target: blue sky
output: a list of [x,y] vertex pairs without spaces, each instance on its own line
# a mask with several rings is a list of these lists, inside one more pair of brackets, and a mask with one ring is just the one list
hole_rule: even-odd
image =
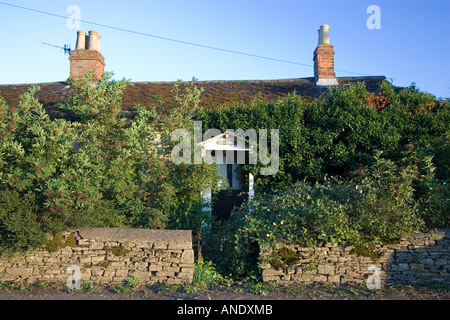
[[[43,45],[42,42],[63,46],[67,44],[75,47],[77,29],[68,28],[66,19],[4,5],[2,2],[68,17],[67,8],[73,4],[79,7],[82,20],[167,38],[298,63],[291,64],[204,48],[89,24],[83,21],[80,27],[82,31],[96,30],[102,36],[101,49],[106,61],[106,70],[114,72],[114,79],[127,78],[134,82],[143,81],[164,81],[189,80],[193,77],[201,80],[279,79],[313,77],[313,52],[317,44],[317,31],[321,24],[330,24],[330,41],[335,50],[335,67],[337,76],[358,76],[350,72],[368,75],[384,75],[399,86],[408,86],[414,81],[420,90],[442,97],[450,97],[450,1],[382,0],[323,0],[319,1],[289,0],[159,0],[155,1],[79,0],[42,0],[38,1],[20,0],[0,0],[0,39],[2,46],[0,53],[0,84],[33,83],[64,81],[69,75],[69,59],[60,49]],[[366,11],[371,4],[380,7],[380,29],[369,29],[366,23],[371,14]]]

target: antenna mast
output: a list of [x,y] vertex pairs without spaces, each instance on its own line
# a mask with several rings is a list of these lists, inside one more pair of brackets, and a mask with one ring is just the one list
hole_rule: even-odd
[[64,52],[64,54],[68,54],[69,56],[71,54],[71,50],[70,45],[65,44],[64,47],[59,46],[43,42],[41,43],[48,46],[50,46],[55,47],[63,50]]

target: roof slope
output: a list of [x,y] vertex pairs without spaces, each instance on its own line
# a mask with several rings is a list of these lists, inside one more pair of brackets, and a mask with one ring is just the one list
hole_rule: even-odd
[[[199,81],[198,86],[205,88],[201,98],[201,104],[206,108],[210,108],[227,103],[247,103],[254,99],[256,95],[261,94],[266,101],[272,101],[285,96],[290,93],[295,92],[307,100],[312,100],[327,93],[329,87],[317,87],[313,78],[300,78],[298,79],[264,80],[207,81]],[[166,100],[171,99],[174,82],[135,82],[123,92],[123,109],[131,111],[136,103],[144,106],[154,104],[156,100],[152,97],[158,96]],[[66,100],[69,95],[69,86],[63,82],[37,84],[41,89],[35,96],[44,106],[52,117],[63,117],[65,113],[53,107],[57,102]],[[16,85],[0,85],[0,94],[10,106],[18,104],[20,95],[26,92],[33,84],[18,84]],[[380,84],[385,78],[384,76],[373,76],[371,77],[343,77],[337,78],[340,87],[351,83],[364,82],[369,92],[376,92]]]

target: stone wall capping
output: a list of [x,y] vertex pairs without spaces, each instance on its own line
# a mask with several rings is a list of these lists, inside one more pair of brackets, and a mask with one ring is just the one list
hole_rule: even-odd
[[165,241],[182,241],[186,243],[191,243],[192,239],[192,230],[172,230],[125,228],[87,228],[78,231],[79,235],[84,239],[92,239],[97,241],[114,242],[126,240],[130,242],[134,242],[138,243],[143,242],[157,242],[157,243]]

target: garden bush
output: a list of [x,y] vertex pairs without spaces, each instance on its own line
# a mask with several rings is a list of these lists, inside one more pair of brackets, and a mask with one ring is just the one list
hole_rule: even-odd
[[40,221],[41,217],[35,199],[34,194],[30,193],[22,194],[15,190],[4,189],[0,191],[0,248],[9,255],[18,252],[24,252],[31,248],[36,248],[43,245],[46,241],[45,235],[45,231]]
[[[2,227],[0,249],[9,250],[32,248],[41,243],[45,233],[55,234],[64,230],[83,227],[118,227],[199,229],[202,221],[209,221],[201,207],[201,192],[206,188],[216,189],[218,174],[215,167],[206,165],[186,166],[176,166],[169,158],[174,144],[170,138],[174,128],[192,128],[192,119],[198,108],[198,101],[201,91],[193,82],[183,85],[179,82],[175,83],[173,101],[160,101],[164,114],[155,112],[156,106],[135,106],[136,112],[132,117],[126,118],[121,111],[121,99],[124,89],[131,84],[127,80],[110,81],[111,74],[105,74],[94,87],[89,81],[92,73],[87,73],[82,80],[70,80],[71,95],[67,101],[59,103],[59,107],[72,112],[74,121],[63,119],[51,120],[41,104],[33,95],[40,89],[36,85],[21,97],[18,106],[9,106],[0,98],[0,190],[5,197],[0,204],[0,223]],[[18,212],[12,213],[12,208]]]
[[[415,162],[411,162],[407,156],[402,163],[397,164],[379,154],[374,157],[372,166],[362,166],[351,174],[352,178],[328,177],[320,183],[316,182],[299,181],[290,186],[268,194],[257,194],[251,203],[247,203],[234,211],[229,222],[225,222],[217,231],[220,239],[220,251],[214,253],[222,262],[223,272],[237,276],[255,276],[257,260],[251,258],[255,251],[272,250],[280,245],[296,244],[308,247],[337,243],[365,247],[378,243],[394,243],[399,241],[401,237],[407,234],[427,230],[426,220],[420,210],[420,201],[414,198],[414,183],[423,178],[419,172]],[[275,250],[270,257],[276,259]]]

